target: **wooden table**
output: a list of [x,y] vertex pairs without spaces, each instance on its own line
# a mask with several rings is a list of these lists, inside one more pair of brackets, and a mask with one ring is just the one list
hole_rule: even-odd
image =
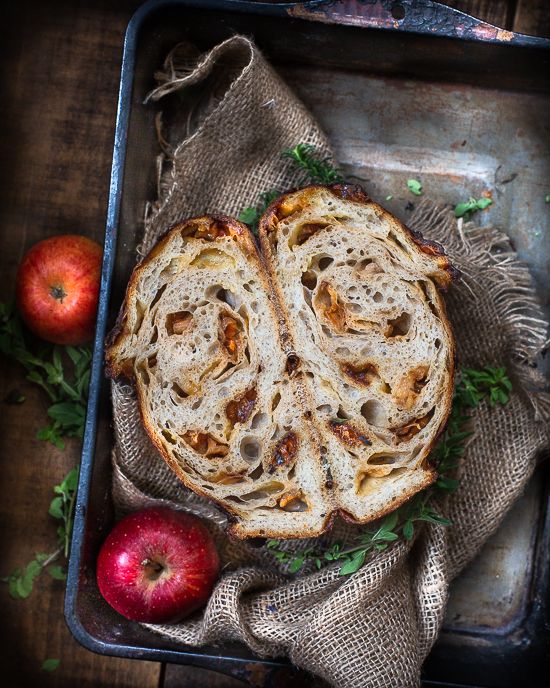
[[[41,238],[67,232],[84,234],[102,242],[105,221],[124,29],[141,0],[72,0],[45,2],[19,1],[5,13],[2,24],[2,79],[0,155],[0,202],[2,245],[3,302],[12,299],[15,272],[24,251]],[[28,600],[11,600],[4,585],[0,590],[2,605],[2,684],[16,687],[102,687],[239,686],[240,682],[197,669],[104,657],[84,650],[74,641],[63,621],[63,583],[43,575]],[[20,389],[27,399],[23,405],[2,404],[0,511],[1,552],[0,577],[29,561],[37,551],[49,551],[55,544],[55,523],[47,514],[52,487],[79,460],[80,444],[71,440],[63,452],[35,438],[38,429],[44,424],[46,403],[39,389],[25,381],[21,368],[7,360],[1,360],[0,401],[13,389]],[[550,9],[544,0],[456,0],[450,4],[505,28],[541,35],[550,34]],[[60,668],[48,674],[40,669],[45,658],[60,658]]]

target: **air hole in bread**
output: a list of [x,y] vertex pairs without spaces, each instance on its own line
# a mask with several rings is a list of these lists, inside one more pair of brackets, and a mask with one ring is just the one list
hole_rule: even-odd
[[412,319],[410,313],[404,312],[396,318],[387,321],[387,327],[385,333],[386,337],[390,337],[405,336],[409,331]]
[[376,291],[372,297],[372,298],[375,303],[380,303],[382,302],[384,298],[382,294],[383,293],[377,292]]
[[178,312],[167,314],[165,322],[165,328],[169,336],[183,334],[190,327],[193,316],[191,312],[187,311],[178,311]]
[[325,256],[320,259],[318,263],[318,267],[320,271],[324,271],[334,262],[333,258],[329,256]]
[[174,382],[172,385],[172,389],[179,398],[184,399],[188,397],[189,395],[178,383]]
[[366,471],[359,474],[356,480],[356,492],[358,496],[364,496],[380,489],[381,484],[390,477],[392,478],[396,478],[410,470],[405,467],[401,467],[393,469],[388,467],[381,470],[373,469],[373,472]]
[[332,409],[331,405],[327,404],[322,404],[324,405],[317,406],[316,409],[319,413],[326,414],[332,414]]
[[373,399],[364,403],[361,407],[361,414],[369,424],[379,427],[383,427],[386,426],[388,421],[385,409],[381,403]]
[[212,248],[201,251],[190,263],[189,266],[201,269],[232,269],[235,265],[235,260],[227,253],[218,249]]
[[154,307],[159,301],[162,295],[166,289],[168,285],[167,284],[163,284],[157,291],[157,292],[150,305],[150,311],[152,311]]
[[259,489],[245,494],[240,495],[240,498],[245,501],[255,500],[260,499],[264,499],[272,495],[282,491],[285,487],[283,483],[274,481],[261,485]]
[[199,397],[192,405],[191,408],[192,410],[196,410],[201,406],[203,399],[203,397]]
[[438,338],[436,338],[434,342],[434,347],[437,349],[439,349],[441,345],[441,340]]
[[242,439],[240,446],[240,453],[244,460],[248,462],[253,462],[257,460],[260,454],[261,447],[259,441],[254,437],[249,436]]
[[350,420],[352,416],[348,414],[342,407],[343,406],[339,406],[337,413],[337,418],[341,419],[342,420]]
[[423,281],[419,281],[416,283],[424,295],[425,301],[434,316],[439,319],[439,313],[428,292],[426,285]]
[[264,473],[264,469],[262,464],[260,463],[256,468],[249,473],[249,477],[253,480],[258,480]]
[[158,354],[154,353],[147,358],[147,365],[149,369],[150,370],[154,369],[157,365],[157,355]]
[[423,416],[412,420],[396,428],[392,428],[392,432],[394,433],[396,445],[408,441],[417,434],[427,425],[434,414],[436,408],[433,408],[430,412]]
[[304,244],[307,240],[320,231],[330,226],[330,223],[316,222],[307,222],[300,225],[295,235],[294,241],[289,241],[289,246],[300,245]]
[[137,334],[143,322],[143,321],[147,307],[143,302],[138,299],[136,299],[135,309],[136,313],[135,323],[132,329],[132,334]]
[[166,439],[166,441],[173,445],[177,445],[177,441],[176,439],[171,432],[168,431],[163,429],[161,432],[162,436]]
[[[227,362],[222,369],[212,375],[212,380],[221,380],[228,373],[235,368],[235,364],[231,361],[227,361]],[[201,376],[201,380],[202,378],[204,376]]]
[[230,307],[234,309],[236,305],[236,297],[234,293],[224,288],[219,288],[215,295],[218,300],[229,305]]
[[247,482],[244,477],[240,474],[234,474],[225,472],[221,472],[212,477],[211,481],[220,485],[231,485],[243,483]]
[[302,274],[301,281],[304,286],[311,291],[313,291],[317,284],[317,274],[313,271],[307,271]]
[[300,364],[300,360],[298,356],[294,354],[288,354],[285,366],[285,370],[288,375],[292,377],[296,372]]
[[383,453],[379,454],[374,454],[370,456],[368,460],[368,464],[373,465],[390,465],[399,462],[401,457],[399,455],[391,454],[386,454]]
[[275,410],[279,404],[279,403],[281,399],[281,395],[278,393],[276,393],[273,398],[272,401],[272,408],[271,406],[272,411],[276,411]]
[[346,347],[337,347],[334,352],[338,355],[345,356],[349,356],[351,353],[350,349]]
[[278,502],[279,508],[288,512],[304,512],[309,510],[309,507],[307,503],[302,497],[301,491],[297,493],[287,493],[281,496]]

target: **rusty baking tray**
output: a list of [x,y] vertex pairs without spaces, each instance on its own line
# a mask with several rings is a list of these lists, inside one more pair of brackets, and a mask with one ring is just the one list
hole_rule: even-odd
[[[65,609],[66,619],[75,637],[86,647],[104,654],[198,665],[250,679],[252,667],[261,667],[265,680],[289,666],[286,660],[259,660],[242,645],[195,649],[173,644],[118,616],[102,600],[95,584],[95,557],[113,518],[110,496],[110,442],[108,385],[103,375],[103,338],[113,321],[135,258],[145,201],[155,197],[155,158],[158,152],[154,123],[156,107],[141,104],[167,51],[180,40],[190,40],[203,50],[237,32],[251,36],[317,118],[327,134],[346,173],[360,179],[365,189],[406,222],[411,210],[405,179],[419,176],[432,199],[453,204],[491,188],[495,202],[479,219],[506,228],[520,256],[530,264],[539,292],[549,307],[550,209],[544,198],[550,191],[550,41],[501,30],[428,0],[377,0],[268,4],[236,0],[172,0],[146,3],[136,14],[128,27],[124,48],[98,322]],[[509,688],[550,686],[549,565],[550,539],[547,472],[540,470],[497,534],[453,585],[444,630],[425,667],[426,684]]]

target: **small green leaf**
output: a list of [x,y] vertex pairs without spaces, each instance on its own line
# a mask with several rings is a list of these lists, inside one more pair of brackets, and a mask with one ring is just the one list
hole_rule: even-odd
[[51,501],[48,513],[54,518],[59,519],[63,518],[63,497],[56,497]]
[[475,198],[471,197],[467,202],[460,203],[455,206],[454,214],[456,218],[464,217],[479,210],[483,210],[492,204],[492,199],[484,197],[476,200]]
[[412,540],[414,533],[414,525],[412,520],[408,520],[404,523],[402,532],[404,538],[409,541]]
[[354,573],[360,569],[364,562],[366,557],[366,550],[361,550],[355,553],[354,553],[352,557],[341,566],[339,572],[341,576],[348,575]]
[[47,672],[52,672],[56,670],[59,666],[60,664],[60,659],[54,658],[47,658],[42,664],[42,670],[43,670]]
[[66,573],[62,567],[58,565],[48,566],[47,570],[49,574],[52,578],[56,580],[60,580],[65,581],[67,576]]
[[550,194],[546,194],[544,198],[544,199],[546,203],[550,203]]
[[291,561],[288,569],[289,573],[296,573],[303,565],[306,557],[302,554],[294,557]]
[[385,199],[387,201],[391,201],[393,199],[393,195],[389,194],[391,195],[387,195]]
[[248,224],[254,224],[258,219],[258,213],[255,207],[248,207],[244,208],[238,216],[238,220],[243,223]]
[[76,466],[68,472],[64,480],[65,485],[67,490],[71,491],[75,491],[78,484],[79,470],[78,466]]
[[408,179],[407,182],[407,186],[410,192],[417,196],[423,195],[422,194],[422,185],[418,180],[414,179]]

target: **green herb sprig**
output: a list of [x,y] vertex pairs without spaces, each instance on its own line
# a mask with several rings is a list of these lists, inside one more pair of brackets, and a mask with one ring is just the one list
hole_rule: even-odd
[[12,306],[0,302],[0,352],[19,362],[27,371],[26,379],[42,388],[50,401],[47,411],[51,423],[38,431],[37,438],[51,443],[60,449],[64,448],[63,437],[83,437],[87,396],[90,374],[91,348],[87,346],[75,347],[63,347],[42,343],[31,349],[28,343],[20,320]]
[[288,565],[288,573],[296,573],[310,560],[318,570],[325,564],[338,561],[340,565],[339,574],[350,575],[360,569],[370,552],[384,550],[401,537],[410,541],[414,536],[416,526],[423,522],[450,526],[450,521],[436,512],[430,503],[439,491],[454,492],[460,482],[451,476],[464,452],[466,440],[473,434],[467,427],[471,412],[485,399],[491,406],[508,404],[512,384],[504,367],[487,366],[479,370],[463,369],[454,394],[452,407],[447,427],[430,458],[437,468],[439,477],[432,486],[417,494],[391,514],[384,518],[376,529],[369,529],[360,534],[352,546],[346,547],[338,541],[324,551],[311,547],[296,553],[287,552],[281,549],[281,543],[277,540],[268,540],[266,546],[278,562]]
[[[305,172],[308,180],[312,183],[331,184],[344,182],[344,178],[341,172],[334,164],[331,158],[323,155],[311,144],[300,143],[293,147],[283,150],[281,154],[283,158],[288,158],[294,162],[296,166]],[[258,204],[244,208],[238,216],[239,221],[249,225],[253,233],[257,235],[259,219],[271,202],[284,192],[275,189],[260,193]]]
[[335,166],[331,156],[323,156],[312,144],[300,143],[292,148],[285,149],[282,153],[282,157],[291,159],[295,163],[297,167],[303,169],[311,182],[321,184],[334,184],[344,182],[344,178],[340,169]]
[[492,199],[483,197],[476,200],[473,196],[468,201],[455,205],[454,214],[456,218],[464,217],[466,220],[470,218],[473,213],[484,210],[492,204]]
[[74,507],[78,478],[78,467],[74,467],[59,484],[54,486],[53,491],[55,495],[49,507],[49,513],[52,517],[61,522],[57,529],[58,546],[56,550],[50,553],[37,553],[32,561],[22,568],[18,568],[9,575],[0,579],[0,581],[8,584],[8,592],[13,599],[25,599],[31,594],[36,580],[45,569],[54,580],[66,580],[66,572],[63,566],[53,563],[61,557],[68,558],[71,537],[74,518]]

